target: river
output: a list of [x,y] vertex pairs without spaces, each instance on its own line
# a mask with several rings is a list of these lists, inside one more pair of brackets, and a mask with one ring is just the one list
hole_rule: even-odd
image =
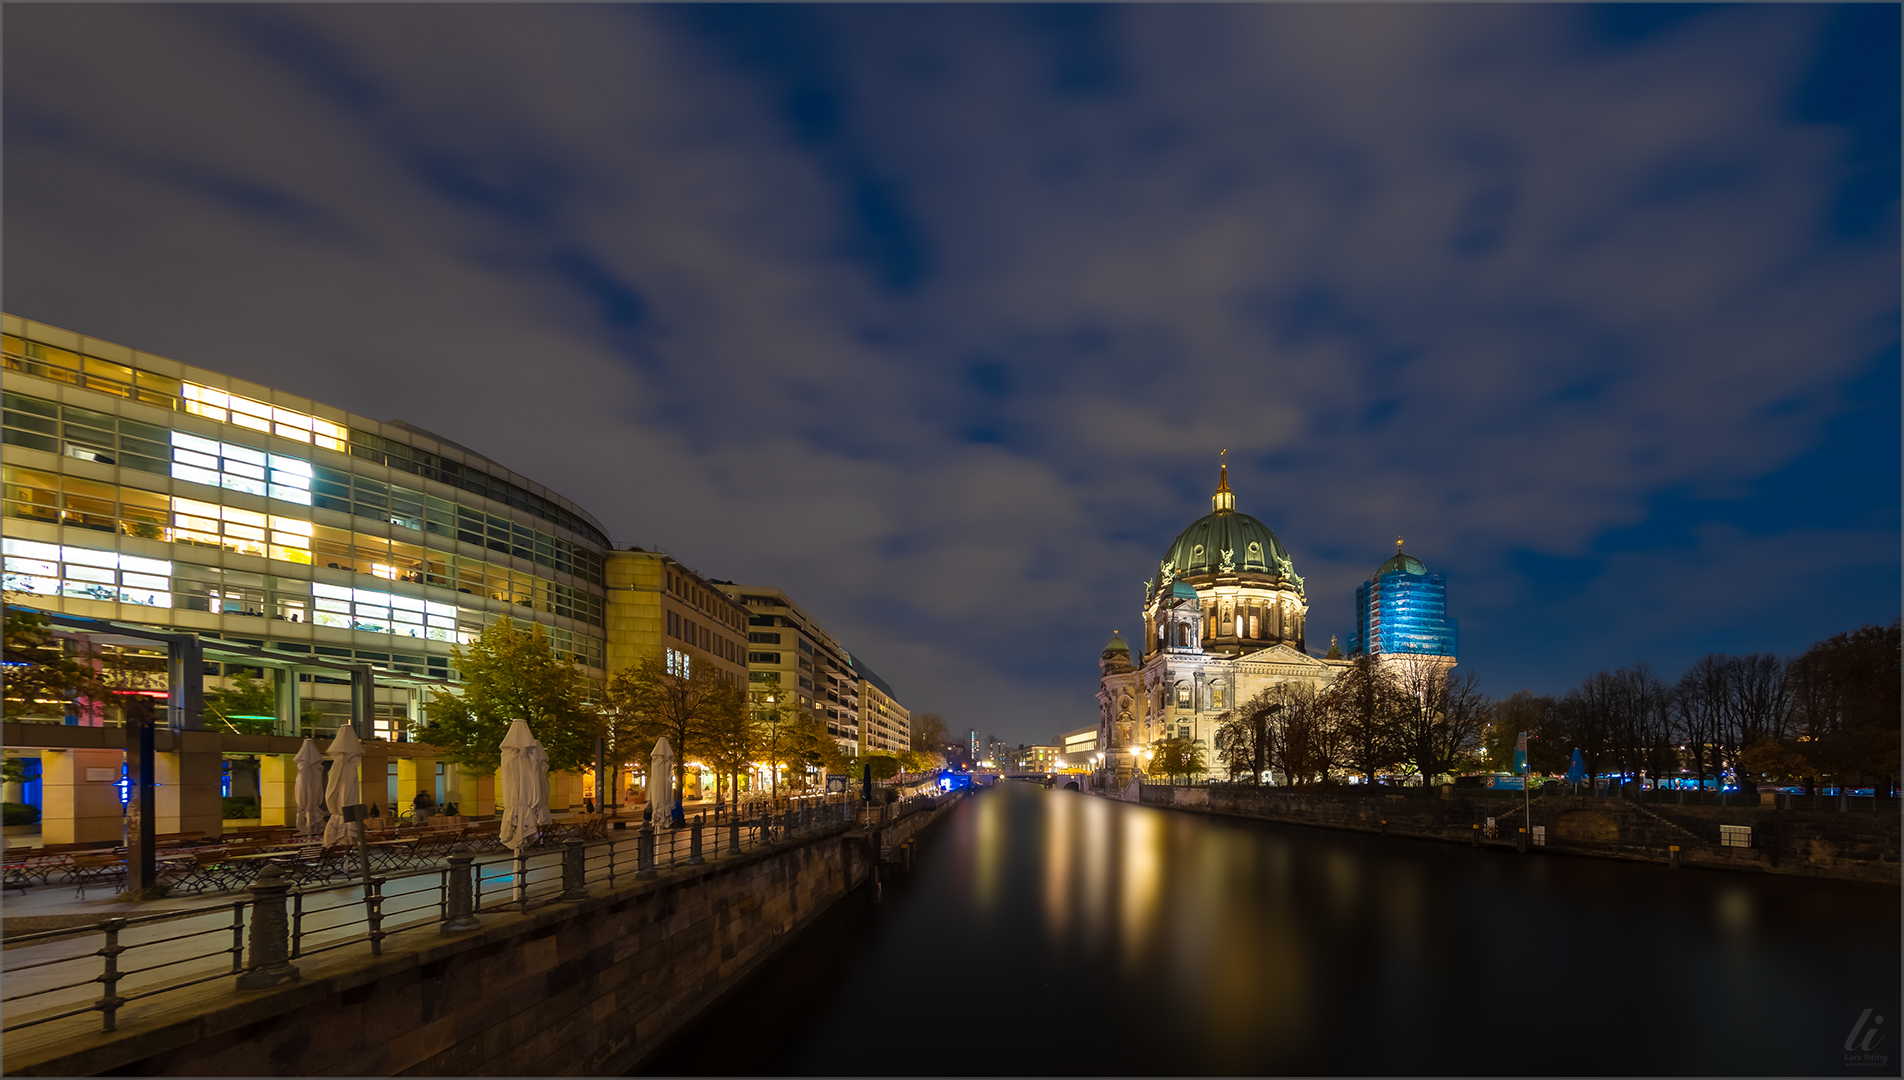
[[[648,1061],[645,1072],[680,1075],[765,1074],[1899,1074],[1900,892],[1894,887],[1510,852],[1167,811],[1008,782],[968,799],[922,838],[914,871],[844,900]],[[1869,1067],[1849,1060],[1848,1044],[1886,1061]]]

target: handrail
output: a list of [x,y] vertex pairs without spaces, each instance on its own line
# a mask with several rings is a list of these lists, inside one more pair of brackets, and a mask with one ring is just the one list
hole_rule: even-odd
[[[58,976],[5,998],[10,1005],[42,998],[55,1011],[7,1023],[0,1031],[10,1032],[96,1011],[102,1013],[104,1030],[115,1030],[118,1013],[125,1005],[243,971],[245,935],[258,900],[243,896],[229,901],[29,933],[6,939],[19,963],[7,964],[0,955],[0,973],[14,981],[29,972],[100,959],[102,973],[74,981]],[[366,944],[376,953],[389,933],[448,921],[451,869],[437,865],[360,878],[354,865],[345,881],[289,886],[284,896],[291,959]],[[639,852],[645,838],[652,841],[653,870],[672,869],[761,848],[857,822],[861,804],[852,798],[831,797],[778,811],[763,803],[757,816],[714,823],[702,816],[681,829],[619,830],[582,842],[582,885],[609,883],[645,872]],[[473,907],[481,912],[524,911],[559,901],[567,892],[565,848],[552,829],[545,839],[521,850],[472,860]],[[120,955],[219,933],[233,934],[230,946],[166,959],[123,971],[117,966]],[[19,949],[96,933],[104,937],[97,950],[53,957],[34,956]],[[146,938],[140,933],[161,922],[188,922],[219,915],[221,922]],[[942,796],[920,796],[878,809],[909,813]],[[104,988],[100,998],[87,1002],[70,992],[98,983]],[[154,972],[175,970],[184,978],[151,986]],[[191,968],[228,955],[211,970]],[[332,904],[328,894],[355,894]],[[143,940],[123,940],[130,931]],[[120,989],[128,979],[141,985]]]

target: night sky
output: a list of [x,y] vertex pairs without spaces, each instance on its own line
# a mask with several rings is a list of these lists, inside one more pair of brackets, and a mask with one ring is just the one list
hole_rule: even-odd
[[4,11],[4,303],[9,312],[443,433],[568,496],[603,519],[617,545],[659,546],[710,577],[782,586],[918,709],[1019,742],[1095,722],[1096,654],[1114,627],[1135,636],[1144,583],[1179,530],[1207,510],[1224,446],[1239,507],[1272,527],[1307,580],[1312,652],[1351,630],[1355,586],[1394,551],[1394,538],[1447,580],[1463,661],[1493,694],[1562,691],[1595,670],[1646,660],[1668,678],[1708,650],[1785,652],[1899,611],[1899,11],[1898,7],[1155,6],[1098,7],[138,6],[9,4]]

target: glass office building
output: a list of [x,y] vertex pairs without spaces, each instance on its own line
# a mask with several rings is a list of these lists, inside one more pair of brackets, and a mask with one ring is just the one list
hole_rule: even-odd
[[[342,659],[424,679],[453,679],[451,649],[501,617],[542,625],[556,650],[599,678],[605,678],[603,552],[609,545],[601,523],[563,497],[459,445],[397,421],[380,423],[308,399],[9,315],[4,317],[4,585],[8,601],[79,616],[175,628],[282,652]],[[402,719],[381,706],[377,735]]]
[[1458,633],[1456,621],[1447,614],[1445,576],[1427,573],[1421,561],[1399,552],[1379,568],[1371,579],[1357,588],[1357,620],[1350,642],[1349,655],[1405,654],[1456,658]]

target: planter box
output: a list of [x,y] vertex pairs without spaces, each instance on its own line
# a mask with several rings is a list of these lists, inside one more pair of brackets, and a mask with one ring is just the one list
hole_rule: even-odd
[[41,831],[41,823],[31,823],[33,824],[10,825],[0,826],[0,835],[9,837],[22,836],[38,836]]

